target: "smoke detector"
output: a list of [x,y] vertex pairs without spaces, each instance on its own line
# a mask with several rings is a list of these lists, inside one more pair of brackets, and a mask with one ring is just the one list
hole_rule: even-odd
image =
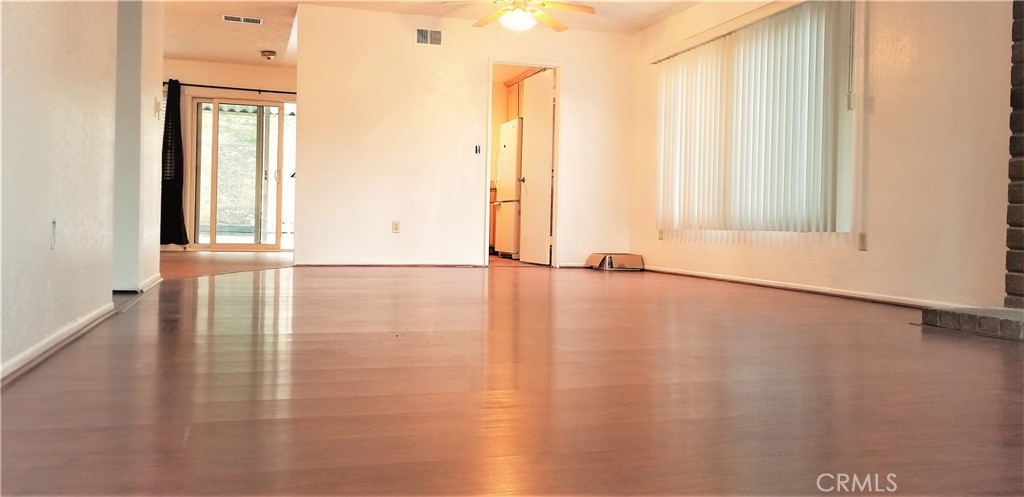
[[277,55],[276,51],[270,50],[264,50],[260,52],[261,57],[269,61],[273,60],[275,59]]

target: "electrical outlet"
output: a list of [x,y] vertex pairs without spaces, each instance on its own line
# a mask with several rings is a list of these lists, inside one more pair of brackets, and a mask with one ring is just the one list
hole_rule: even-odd
[[664,238],[664,230],[660,229],[658,231],[658,240],[663,240]]
[[868,249],[867,234],[862,232],[858,234],[858,251],[867,251]]
[[400,223],[397,221],[393,221],[392,224],[392,233],[399,233],[400,231]]

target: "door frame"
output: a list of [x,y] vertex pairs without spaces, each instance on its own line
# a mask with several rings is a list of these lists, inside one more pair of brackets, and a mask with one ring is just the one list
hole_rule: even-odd
[[[293,94],[273,93],[265,93],[252,90],[240,90],[187,86],[183,85],[181,89],[182,136],[184,148],[184,180],[186,188],[184,195],[184,216],[186,220],[186,229],[189,239],[187,250],[215,251],[282,252],[290,252],[294,249],[280,249],[281,235],[276,244],[271,246],[228,244],[200,244],[196,242],[197,236],[195,223],[196,215],[196,177],[198,173],[198,167],[196,159],[196,128],[197,118],[195,111],[197,102],[220,100],[255,105],[280,105],[283,117],[284,103],[297,103],[297,96]],[[283,167],[283,147],[280,147],[278,158],[278,169]],[[280,229],[282,210],[278,200],[278,224]],[[278,182],[280,187],[283,183],[283,177]],[[283,131],[283,125],[279,130],[279,136]]]
[[[211,153],[210,188],[211,193],[210,206],[210,242],[206,244],[194,242],[192,244],[205,250],[239,251],[280,251],[282,232],[282,211],[283,178],[282,174],[283,162],[284,118],[284,103],[217,98],[211,99],[193,98],[194,106],[209,103],[213,109]],[[275,198],[275,244],[259,243],[220,243],[216,241],[217,213],[217,204],[219,136],[219,109],[220,105],[249,105],[265,109],[272,106],[278,109],[276,147],[273,152],[276,156],[275,162],[277,166],[274,175],[276,187]],[[267,145],[264,139],[263,119],[265,115],[262,110],[257,113],[257,134],[256,141],[258,154],[256,163],[259,172],[266,171],[263,153]],[[261,215],[257,215],[254,223],[254,236],[262,236]],[[263,190],[260,177],[256,179],[256,195],[262,198]],[[191,220],[195,228],[199,223],[198,213],[195,211]],[[193,145],[197,139],[197,135],[193,135]],[[194,200],[199,200],[197,191]],[[194,193],[196,184],[192,183]],[[200,164],[196,164],[196,173]]]
[[482,239],[483,266],[489,266],[490,203],[489,193],[493,163],[492,151],[494,146],[492,133],[494,122],[493,110],[494,88],[495,83],[504,83],[494,81],[494,66],[498,64],[528,67],[539,67],[554,70],[555,98],[553,124],[551,201],[551,248],[550,267],[559,268],[558,251],[558,218],[559,148],[561,101],[561,82],[563,68],[559,64],[548,62],[513,60],[489,58],[487,65],[487,96],[486,157],[485,180],[482,188],[484,203],[481,213],[484,217],[484,227]]

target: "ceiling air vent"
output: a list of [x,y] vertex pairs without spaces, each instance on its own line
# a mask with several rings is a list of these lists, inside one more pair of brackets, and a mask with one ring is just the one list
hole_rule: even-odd
[[442,35],[441,31],[436,30],[418,29],[416,31],[416,44],[433,45],[441,45]]
[[223,21],[228,22],[246,24],[258,25],[262,25],[263,21],[261,18],[239,16],[229,15],[223,15]]

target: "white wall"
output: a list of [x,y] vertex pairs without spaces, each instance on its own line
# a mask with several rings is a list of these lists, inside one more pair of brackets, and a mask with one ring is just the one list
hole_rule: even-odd
[[709,26],[708,8],[722,9],[722,19],[757,5],[719,4],[690,9],[634,36],[635,96],[631,250],[642,254],[650,267],[893,299],[913,303],[931,302],[983,306],[1002,306],[1006,175],[1008,136],[1011,2],[922,3],[858,2],[865,13],[865,84],[860,111],[864,127],[861,164],[866,168],[862,229],[868,236],[869,251],[858,251],[853,235],[768,234],[741,236],[693,236],[681,241],[658,241],[655,219],[657,165],[655,156],[657,88],[656,67],[649,65],[654,55]]
[[[2,3],[3,56],[2,151],[3,174],[2,225],[6,233],[2,240],[2,371],[6,374],[73,330],[75,326],[112,310],[111,297],[112,265],[112,217],[116,64],[117,6],[114,2]],[[51,220],[57,220],[56,245],[51,250]]]
[[[3,279],[2,262],[3,247],[2,236],[2,215],[0,215],[0,364],[2,364],[2,358],[3,346],[2,342],[3,330],[3,298],[2,283]],[[3,173],[2,175],[3,153],[3,119],[0,117],[0,209],[2,209]],[[0,116],[3,116],[3,85],[0,83]],[[0,36],[0,68],[3,67],[2,58],[3,60],[3,36]],[[2,3],[0,3],[0,28],[2,28],[3,20],[3,10]]]
[[162,96],[163,4],[155,2],[119,2],[118,7],[118,40],[115,160],[113,265],[113,289],[133,291],[144,290],[159,280],[159,249],[162,128],[158,111]]
[[500,125],[508,120],[508,88],[500,81],[495,81],[492,86],[491,121],[491,145],[490,149],[491,157],[491,164],[490,169],[492,182],[497,174],[497,160],[500,144]]
[[285,91],[295,91],[296,85],[296,71],[294,67],[260,66],[256,65],[223,63],[174,59],[167,58],[163,60],[163,70],[164,80],[171,79],[176,79],[183,83]]
[[163,129],[161,119],[153,114],[155,102],[163,100],[163,44],[164,8],[162,2],[143,2],[142,36],[141,97],[141,113],[144,124],[141,129],[142,176],[140,180],[140,244],[139,273],[143,289],[160,278],[160,237]]
[[[628,139],[628,74],[621,69],[628,63],[628,36],[572,30],[558,34],[539,27],[519,36],[497,25],[474,29],[468,20],[431,18],[304,4],[299,6],[298,104],[299,108],[295,262],[302,264],[484,264],[486,251],[486,216],[491,62],[558,66],[561,85],[558,129],[556,223],[556,261],[561,264],[581,264],[590,252],[628,248],[628,187],[622,183],[630,160]],[[442,29],[443,47],[414,45],[415,28]],[[391,220],[401,221],[402,233],[391,234]],[[480,145],[485,152],[475,156],[474,145]]]

